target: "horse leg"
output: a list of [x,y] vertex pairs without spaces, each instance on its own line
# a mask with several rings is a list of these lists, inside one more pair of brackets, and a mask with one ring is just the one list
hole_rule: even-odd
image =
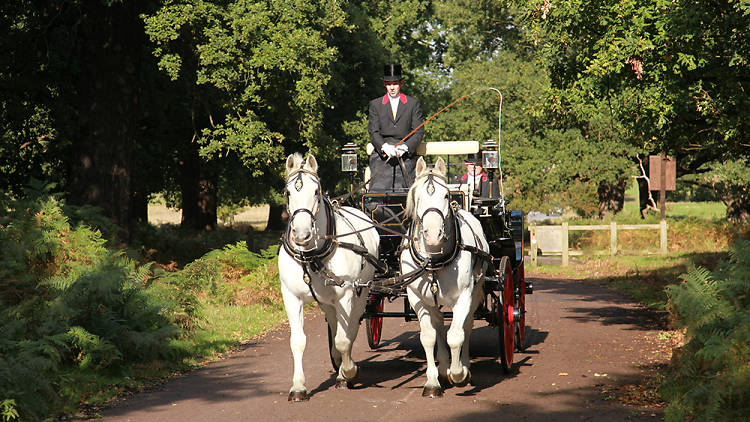
[[461,359],[462,349],[467,338],[465,331],[466,324],[470,318],[471,307],[473,300],[471,291],[465,291],[459,295],[458,299],[453,307],[453,318],[447,334],[447,341],[451,351],[451,364],[449,374],[449,378],[452,383],[457,386],[464,386],[470,381],[470,373],[468,367],[462,363]]
[[411,290],[407,290],[409,300],[417,316],[420,323],[420,340],[424,349],[427,363],[427,368],[426,372],[427,380],[424,386],[422,396],[433,398],[442,396],[442,388],[439,382],[438,370],[435,361],[435,349],[437,334],[436,328],[434,324],[435,319],[431,314],[433,313],[423,303]]
[[290,339],[290,347],[292,352],[294,365],[293,381],[288,398],[289,401],[297,402],[306,400],[308,399],[302,363],[302,359],[306,344],[306,337],[304,331],[304,320],[303,301],[287,289],[282,282],[282,294],[291,332]]
[[[324,311],[326,319],[327,324],[331,334],[331,338],[335,339],[338,328],[338,320],[335,307],[329,304],[319,303],[319,307]],[[329,352],[333,361],[334,369],[340,368],[341,364],[341,354],[335,346],[335,343],[332,342]]]
[[433,327],[436,327],[436,337],[437,361],[440,385],[448,385],[449,381],[448,374],[450,362],[450,356],[448,348],[443,313],[441,312],[432,312],[431,315]]
[[359,317],[364,311],[366,298],[355,297],[354,292],[349,292],[341,299],[337,305],[338,327],[334,340],[334,346],[341,356],[341,363],[337,377],[336,388],[343,389],[351,386],[351,382],[357,375],[358,371],[358,367],[351,357],[351,350],[359,328]]
[[473,329],[474,317],[474,313],[482,300],[484,293],[484,291],[480,283],[477,283],[473,294],[471,307],[463,326],[465,337],[461,352],[461,364],[467,368],[471,367],[469,350],[470,346],[470,337]]

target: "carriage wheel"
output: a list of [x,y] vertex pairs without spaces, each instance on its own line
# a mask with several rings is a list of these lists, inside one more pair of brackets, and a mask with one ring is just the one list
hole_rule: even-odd
[[499,341],[499,348],[502,368],[505,373],[510,373],[513,361],[514,345],[514,299],[513,272],[508,256],[503,256],[499,264],[499,268],[504,276],[504,280],[502,287],[500,304],[496,308],[496,313]]
[[334,371],[338,373],[339,369],[339,364],[337,364],[334,358],[333,353],[333,339],[331,329],[326,319],[327,332],[328,334],[328,347],[330,360]]
[[[366,325],[368,345],[371,349],[375,349],[379,347],[382,332],[383,316],[374,316],[366,319]],[[368,299],[368,304],[378,303],[374,306],[374,310],[378,313],[383,312],[384,306],[384,299],[382,296],[370,295]]]
[[515,319],[515,330],[516,350],[520,352],[526,349],[525,330],[525,303],[526,287],[524,266],[524,262],[522,261],[516,272],[518,276],[518,284],[517,284],[519,293],[517,299],[516,305],[517,315]]

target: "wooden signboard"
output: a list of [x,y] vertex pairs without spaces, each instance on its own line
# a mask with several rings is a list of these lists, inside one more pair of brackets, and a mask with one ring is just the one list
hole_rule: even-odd
[[649,155],[649,168],[650,190],[661,190],[661,175],[664,174],[666,182],[664,190],[672,191],[676,189],[676,160],[672,157],[666,157],[665,164],[665,172],[663,173],[661,168],[662,162],[662,157],[658,155]]

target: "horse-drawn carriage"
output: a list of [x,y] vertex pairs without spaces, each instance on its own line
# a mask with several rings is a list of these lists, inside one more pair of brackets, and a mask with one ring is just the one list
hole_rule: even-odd
[[[450,195],[454,205],[462,208],[478,218],[489,244],[491,264],[489,270],[484,278],[482,303],[474,312],[474,318],[484,320],[491,326],[496,327],[498,335],[498,354],[504,372],[509,372],[512,366],[514,350],[521,351],[525,345],[525,295],[533,292],[531,283],[525,280],[523,252],[523,212],[506,209],[504,201],[495,188],[499,183],[493,176],[498,167],[498,154],[495,144],[488,142],[482,154],[482,166],[490,172],[489,190],[480,192],[469,184],[449,183]],[[408,192],[392,192],[364,193],[359,200],[360,209],[368,214],[381,228],[380,259],[387,264],[385,271],[376,273],[370,291],[367,308],[363,317],[366,327],[368,344],[373,349],[378,347],[381,341],[383,317],[403,317],[407,322],[416,318],[416,314],[410,307],[406,293],[398,285],[403,274],[398,271],[399,248],[409,223],[403,216]],[[477,141],[422,143],[417,154],[424,156],[459,156],[458,164],[463,166],[465,156],[476,156],[480,147]],[[402,297],[404,301],[403,312],[384,312],[384,301]],[[342,170],[351,171],[351,156],[342,156]],[[452,316],[450,312],[442,312],[447,319]]]
[[[532,286],[524,278],[523,239],[523,213],[507,209],[498,185],[499,155],[496,144],[488,142],[481,154],[483,165],[489,172],[490,188],[478,196],[471,185],[449,183],[448,166],[442,156],[465,156],[479,153],[479,142],[423,143],[417,153],[422,156],[439,156],[432,168],[420,156],[411,190],[361,193],[355,200],[357,207],[346,207],[321,195],[315,159],[292,156],[287,161],[287,188],[290,223],[284,238],[279,263],[283,294],[292,333],[290,341],[295,361],[295,371],[289,401],[299,401],[307,398],[301,366],[304,335],[302,330],[301,303],[310,299],[318,302],[328,321],[329,347],[332,363],[337,373],[337,387],[343,388],[351,383],[358,370],[349,353],[361,321],[365,321],[367,340],[371,348],[377,348],[381,342],[383,318],[394,317],[420,321],[420,339],[425,349],[428,366],[424,395],[434,397],[442,394],[441,381],[463,386],[470,381],[468,341],[474,319],[482,319],[497,330],[499,359],[505,373],[512,369],[514,350],[523,350],[525,343],[525,295],[532,292]],[[349,148],[342,156],[342,171],[356,172],[356,152]],[[383,303],[403,299],[403,312],[385,312]],[[451,319],[451,328],[445,334],[443,320]],[[437,351],[437,367],[433,349]]]

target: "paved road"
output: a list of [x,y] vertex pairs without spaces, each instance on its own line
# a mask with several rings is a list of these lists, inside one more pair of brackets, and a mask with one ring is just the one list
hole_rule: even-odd
[[[496,359],[497,335],[484,321],[476,321],[471,340],[473,385],[462,388],[448,388],[442,398],[428,399],[421,397],[425,369],[424,354],[418,339],[418,323],[395,318],[385,319],[382,346],[375,351],[368,348],[363,325],[352,353],[360,365],[360,377],[352,390],[336,390],[328,356],[324,319],[318,310],[311,314],[306,323],[308,343],[304,358],[307,386],[312,394],[310,402],[287,403],[292,371],[287,329],[283,327],[262,337],[227,358],[175,379],[152,391],[135,395],[103,411],[104,421],[213,421],[482,421],[486,420],[533,421],[589,421],[662,420],[659,411],[626,407],[602,393],[602,386],[632,382],[641,377],[638,365],[652,360],[658,328],[654,319],[638,305],[591,283],[529,273],[535,284],[536,292],[527,297],[529,347],[524,354],[516,354],[515,372],[504,376]],[[398,311],[403,303],[395,302],[386,306]]]

